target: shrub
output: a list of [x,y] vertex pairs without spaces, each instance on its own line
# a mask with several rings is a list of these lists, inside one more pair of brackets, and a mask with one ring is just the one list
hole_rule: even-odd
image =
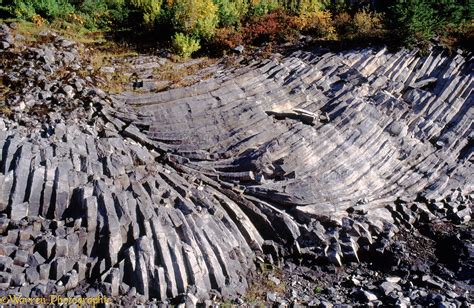
[[316,12],[325,10],[329,5],[330,1],[328,0],[300,0],[299,3],[298,9],[296,13],[300,14]]
[[[79,7],[81,12],[82,12],[81,16],[83,20],[84,25],[89,28],[95,28],[99,26],[103,26],[103,21],[107,11],[107,5],[104,1],[88,0],[84,0]],[[70,17],[70,19],[76,19],[75,15]]]
[[218,6],[219,25],[225,27],[237,25],[239,24],[243,16],[247,13],[248,9],[248,5],[247,1],[243,0],[214,0],[216,5]]
[[128,0],[127,1],[121,0],[108,0],[109,2],[108,7],[109,11],[108,15],[113,24],[118,25],[120,25],[126,23],[129,18],[130,14],[130,9],[128,4]]
[[346,12],[341,12],[343,13],[338,13],[334,18],[334,26],[338,34],[342,36],[344,36],[354,32],[354,27],[351,15]]
[[112,25],[122,24],[128,17],[129,12],[124,0],[84,0],[78,7],[79,12],[81,19],[79,23],[83,24],[86,28],[93,29],[110,29]]
[[265,42],[274,42],[272,41],[281,42],[292,40],[295,36],[295,30],[291,28],[292,24],[289,16],[281,9],[277,9],[271,13],[263,16],[256,16],[250,19],[243,31],[245,37],[245,41],[250,44],[259,44]]
[[316,37],[324,39],[336,39],[336,31],[329,11],[318,11],[316,12],[304,13],[294,19],[295,26],[301,31],[315,36]]
[[280,6],[281,6],[290,13],[295,15],[299,15],[306,12],[306,13],[318,11],[326,9],[329,5],[331,1],[329,0],[279,0]]
[[380,14],[368,11],[365,9],[357,12],[354,16],[353,21],[356,35],[361,36],[375,36],[379,34],[382,29],[382,18]]
[[32,20],[32,19],[36,14],[37,16],[34,6],[29,3],[28,4],[22,1],[14,1],[14,3],[10,4],[11,6],[7,8],[8,13],[9,13],[14,16],[14,17],[28,20]]
[[438,33],[441,38],[446,37],[448,31],[451,38],[458,37],[457,31],[463,31],[461,26],[472,21],[474,10],[474,6],[471,1],[465,0],[442,0],[438,1],[432,0],[396,0],[394,5],[390,7],[389,12],[391,15],[388,21],[393,21],[388,24],[401,41],[402,40],[406,45],[427,45],[432,38]]
[[214,31],[218,23],[217,6],[210,0],[176,0],[170,4],[171,22],[175,30],[175,31],[184,33],[195,37],[209,39],[214,33]]
[[234,48],[239,45],[243,43],[243,38],[241,32],[236,31],[236,30],[229,27],[227,27],[223,28],[217,29],[215,34],[213,38],[213,45],[219,48],[227,49]]
[[9,14],[14,17],[31,21],[40,24],[41,18],[50,22],[59,21],[60,23],[64,21],[77,24],[89,28],[108,28],[114,23],[119,23],[125,20],[128,16],[128,11],[125,0],[28,0],[6,0],[4,8]]
[[145,26],[150,27],[154,25],[157,19],[160,14],[162,5],[162,0],[129,0],[131,5],[135,8],[139,10],[139,11],[142,16],[142,20]]
[[189,57],[195,52],[200,49],[200,45],[199,40],[186,35],[182,33],[177,33],[173,36],[172,41],[172,46],[175,53],[181,57],[187,58]]
[[275,10],[280,7],[278,0],[250,0],[250,4],[249,13],[250,16],[262,16],[267,14]]
[[274,40],[278,34],[279,30],[279,23],[275,19],[268,15],[267,15],[252,19],[248,25],[245,30],[246,41],[251,44],[257,44],[261,43],[265,41],[270,41]]
[[350,12],[352,1],[350,4],[348,1],[344,0],[333,0],[332,2],[331,0],[330,8],[331,12],[337,13]]
[[8,6],[10,13],[15,17],[28,20],[32,20],[33,16],[38,15],[50,21],[51,21],[57,18],[61,18],[65,17],[69,14],[74,13],[75,9],[67,0],[13,0]]
[[445,31],[442,34],[440,38],[441,44],[449,49],[457,48],[461,47],[472,51],[472,43],[474,40],[474,24],[471,20],[470,22],[464,22],[457,26],[447,26]]
[[244,39],[242,35],[243,31],[238,31],[232,27],[225,27],[216,29],[215,34],[213,37],[211,42],[206,46],[208,51],[210,52],[211,56],[218,57],[222,56],[227,53],[227,51],[236,47],[239,45],[243,44]]
[[39,15],[34,15],[31,19],[31,20],[36,26],[41,27],[46,23],[46,20],[42,17]]
[[441,25],[445,27],[455,27],[461,25],[464,21],[468,20],[472,20],[473,16],[472,15],[474,7],[474,2],[469,0],[469,4],[461,3],[464,1],[454,0],[443,0],[441,1],[431,1],[431,5],[436,13],[437,21],[437,26]]

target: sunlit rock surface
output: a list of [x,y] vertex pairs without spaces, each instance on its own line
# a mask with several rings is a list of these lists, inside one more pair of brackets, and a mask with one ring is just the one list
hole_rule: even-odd
[[[225,299],[241,296],[248,286],[248,272],[255,270],[255,256],[277,259],[295,255],[339,264],[359,260],[359,252],[379,243],[377,239],[390,237],[400,225],[432,217],[434,209],[444,206],[457,222],[469,222],[473,188],[473,66],[470,56],[448,55],[436,50],[422,58],[414,52],[365,49],[338,53],[297,52],[289,56],[253,62],[231,69],[216,65],[208,69],[214,77],[187,87],[156,93],[126,93],[110,97],[99,91],[64,95],[91,101],[82,113],[55,110],[57,119],[44,126],[34,122],[26,126],[11,120],[0,120],[0,216],[0,235],[1,284],[22,293],[45,294],[74,290],[78,294],[96,286],[111,296],[140,296],[143,301],[152,299],[167,300],[188,292],[201,301],[215,294]],[[454,211],[458,199],[468,211]]]

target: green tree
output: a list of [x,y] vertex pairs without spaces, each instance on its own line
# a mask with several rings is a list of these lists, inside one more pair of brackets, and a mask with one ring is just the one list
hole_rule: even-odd
[[33,16],[38,15],[50,21],[51,21],[57,18],[63,18],[69,14],[74,12],[75,10],[74,6],[67,0],[15,0],[11,1],[7,1],[6,6],[8,10],[11,15],[18,18],[30,20]]
[[171,19],[171,23],[175,31],[179,32],[199,38],[203,38],[207,39],[213,36],[215,28],[217,27],[218,21],[218,6],[211,0],[175,0],[168,4],[169,15]]
[[276,0],[251,0],[250,3],[249,14],[252,16],[263,16],[280,7],[280,3]]
[[[443,26],[452,26],[459,25],[468,18],[469,12],[469,5],[463,1],[455,0],[439,0],[437,1],[432,1],[432,6],[436,13],[438,25]],[[471,8],[474,5],[474,1],[469,1]]]
[[84,18],[86,27],[92,29],[110,29],[111,27],[119,25],[125,22],[128,17],[129,11],[125,0],[85,0],[75,4],[80,15]]
[[154,25],[161,13],[162,1],[160,0],[128,0],[133,7],[139,11],[142,16],[144,25],[150,27]]
[[218,13],[219,25],[224,27],[238,25],[243,17],[247,13],[248,9],[248,2],[245,0],[214,0],[214,2],[218,7]]
[[399,34],[407,44],[411,45],[421,40],[421,41],[425,42],[433,37],[436,23],[436,11],[433,9],[429,0],[397,0],[395,4],[392,8],[395,29],[397,29]]

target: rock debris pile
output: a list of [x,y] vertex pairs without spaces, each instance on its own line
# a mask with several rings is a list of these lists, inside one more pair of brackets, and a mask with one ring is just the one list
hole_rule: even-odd
[[[85,295],[107,294],[119,303],[156,302],[193,304],[212,299],[238,299],[246,293],[257,261],[284,265],[286,274],[304,275],[290,265],[298,259],[311,272],[318,263],[334,269],[374,258],[385,258],[396,249],[394,239],[402,238],[404,233],[434,222],[449,224],[470,224],[473,198],[473,81],[471,56],[460,53],[450,57],[436,48],[425,58],[404,50],[394,53],[371,49],[343,52],[300,52],[226,69],[217,64],[205,70],[215,76],[191,86],[155,93],[109,95],[94,86],[91,67],[81,57],[77,43],[49,34],[34,46],[15,44],[14,31],[3,24],[0,33],[3,83],[8,88],[0,121],[0,294],[35,296],[52,294]],[[379,281],[375,290],[363,288],[368,269],[349,267],[353,292],[345,295],[347,301],[386,303],[422,303],[429,293],[403,294],[413,289],[401,287],[397,278]],[[337,290],[322,294],[323,300],[301,295],[295,281],[292,294],[280,301],[321,304],[331,301],[344,303]],[[468,297],[427,274],[418,280],[428,287],[443,288],[452,297],[441,296],[467,305]],[[407,263],[403,284],[417,270]],[[473,271],[472,262],[451,270]],[[268,301],[278,301],[278,295],[269,294]]]

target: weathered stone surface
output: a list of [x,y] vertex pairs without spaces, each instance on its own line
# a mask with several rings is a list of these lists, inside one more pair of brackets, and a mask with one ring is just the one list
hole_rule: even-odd
[[24,203],[12,205],[12,212],[10,217],[13,221],[17,221],[20,220],[28,215],[28,206],[29,206],[28,202],[24,202]]

